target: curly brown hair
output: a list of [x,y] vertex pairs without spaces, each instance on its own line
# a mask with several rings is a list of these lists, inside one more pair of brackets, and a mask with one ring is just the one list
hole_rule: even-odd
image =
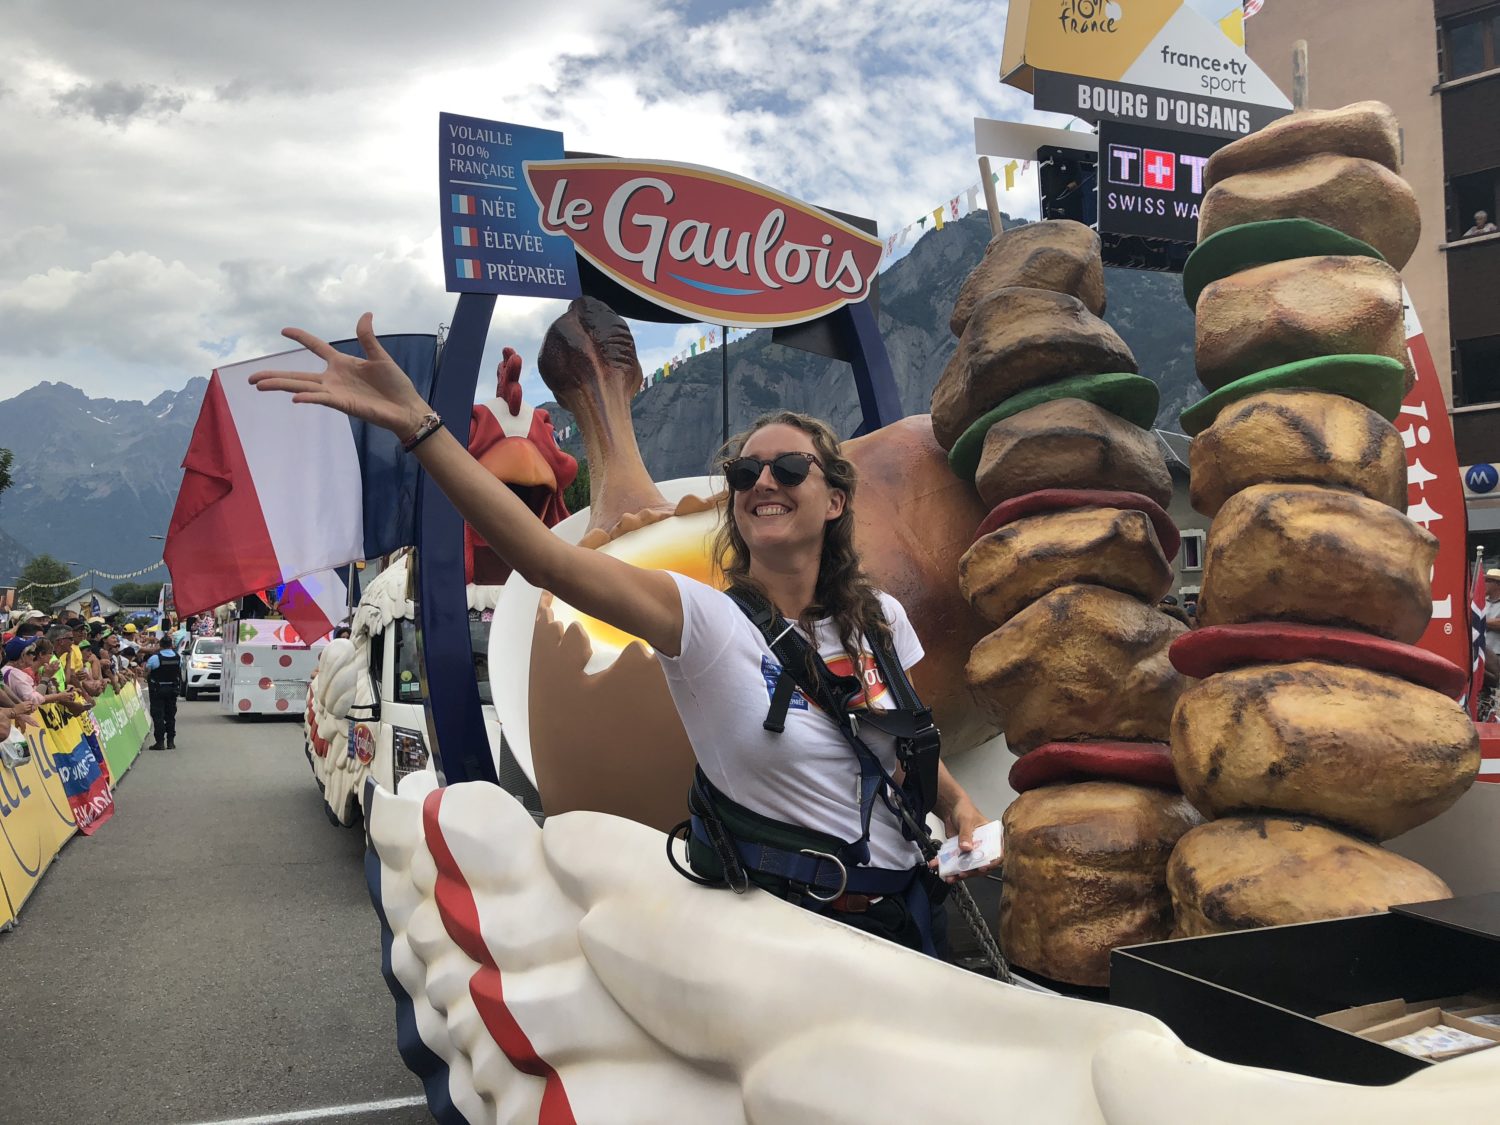
[[[715,457],[715,468],[720,471],[727,462],[739,456],[750,436],[770,425],[787,425],[810,436],[829,486],[846,494],[842,514],[826,523],[813,601],[797,622],[810,636],[816,620],[831,617],[841,644],[858,676],[861,632],[873,643],[891,645],[890,629],[875,588],[861,568],[854,544],[854,502],[857,480],[855,465],[843,456],[839,440],[827,424],[811,416],[791,411],[776,411],[759,416],[746,430],[729,439]],[[711,555],[727,584],[767,596],[766,591],[750,575],[751,553],[735,522],[732,502],[725,504]],[[868,686],[860,676],[861,687],[868,702]]]

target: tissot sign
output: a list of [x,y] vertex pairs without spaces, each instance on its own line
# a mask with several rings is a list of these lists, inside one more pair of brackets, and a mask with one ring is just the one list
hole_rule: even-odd
[[1101,232],[1168,239],[1188,243],[1196,242],[1198,213],[1204,189],[1203,171],[1208,159],[1227,139],[1206,135],[1136,127],[1105,121],[1100,125],[1100,194],[1099,223]]
[[1407,516],[1437,537],[1439,546],[1432,577],[1433,610],[1429,625],[1417,644],[1467,669],[1470,658],[1466,606],[1469,594],[1467,583],[1467,515],[1446,398],[1409,294],[1403,289],[1408,355],[1415,371],[1416,381],[1404,400],[1395,423],[1406,450],[1408,485]]
[[650,301],[701,321],[748,328],[787,325],[814,319],[847,304],[866,300],[884,249],[878,239],[818,209],[749,180],[691,165],[608,159],[529,160],[523,168],[546,235],[571,238],[577,252],[619,284]]

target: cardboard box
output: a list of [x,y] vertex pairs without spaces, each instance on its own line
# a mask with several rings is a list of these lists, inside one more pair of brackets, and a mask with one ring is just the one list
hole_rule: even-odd
[[1500,1032],[1500,1002],[1490,1002],[1477,1005],[1467,1006],[1461,1005],[1443,1006],[1459,1017],[1465,1018],[1496,1030]]
[[[1357,1032],[1360,1037],[1436,1062],[1500,1045],[1500,1028],[1487,1027],[1437,1007],[1430,1007],[1392,1020],[1374,1024]],[[1421,1039],[1420,1033],[1430,1030],[1438,1031],[1443,1038],[1455,1035],[1465,1041],[1448,1047],[1420,1049],[1405,1041]]]
[[1166,1022],[1188,1046],[1226,1061],[1366,1085],[1386,1085],[1436,1064],[1359,1034],[1368,1028],[1435,1009],[1465,1020],[1478,1009],[1500,1004],[1500,893],[1395,909],[1388,913],[1163,942],[1115,950],[1111,962],[1110,1002],[1148,1012]]
[[1403,999],[1393,999],[1380,1001],[1327,1013],[1317,1017],[1318,1022],[1346,1031],[1357,1032],[1374,1025],[1404,1017],[1411,1012],[1413,1006]]

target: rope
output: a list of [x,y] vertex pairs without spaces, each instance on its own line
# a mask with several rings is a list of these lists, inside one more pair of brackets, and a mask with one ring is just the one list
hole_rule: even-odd
[[[954,896],[963,917],[979,943],[983,958],[996,979],[1007,984],[1014,984],[1008,965],[996,941],[964,881],[960,880],[950,886],[950,893]],[[888,803],[899,815],[922,853],[924,860],[929,862],[938,855],[939,846],[916,819],[896,789],[896,799]]]

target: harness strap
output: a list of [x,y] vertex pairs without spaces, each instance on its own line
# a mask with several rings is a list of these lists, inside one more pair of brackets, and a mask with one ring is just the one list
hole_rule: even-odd
[[[850,847],[849,859],[856,864],[869,863],[869,840],[874,804],[883,787],[894,792],[894,783],[871,749],[858,736],[858,720],[850,713],[847,703],[860,682],[852,678],[835,676],[818,655],[767,600],[747,590],[731,587],[726,593],[762,633],[781,667],[763,728],[780,733],[783,729],[793,689],[798,686],[836,723],[856,755],[859,773],[858,790],[862,834]],[[819,672],[816,680],[808,677],[808,662]]]
[[[905,890],[913,875],[913,868],[892,869],[847,865],[834,853],[809,849],[795,851],[731,836],[736,854],[745,869],[769,877],[783,879],[806,888],[819,901],[830,901],[845,893],[875,896],[896,894]],[[712,846],[706,818],[695,814],[691,819],[691,832],[702,843]]]

